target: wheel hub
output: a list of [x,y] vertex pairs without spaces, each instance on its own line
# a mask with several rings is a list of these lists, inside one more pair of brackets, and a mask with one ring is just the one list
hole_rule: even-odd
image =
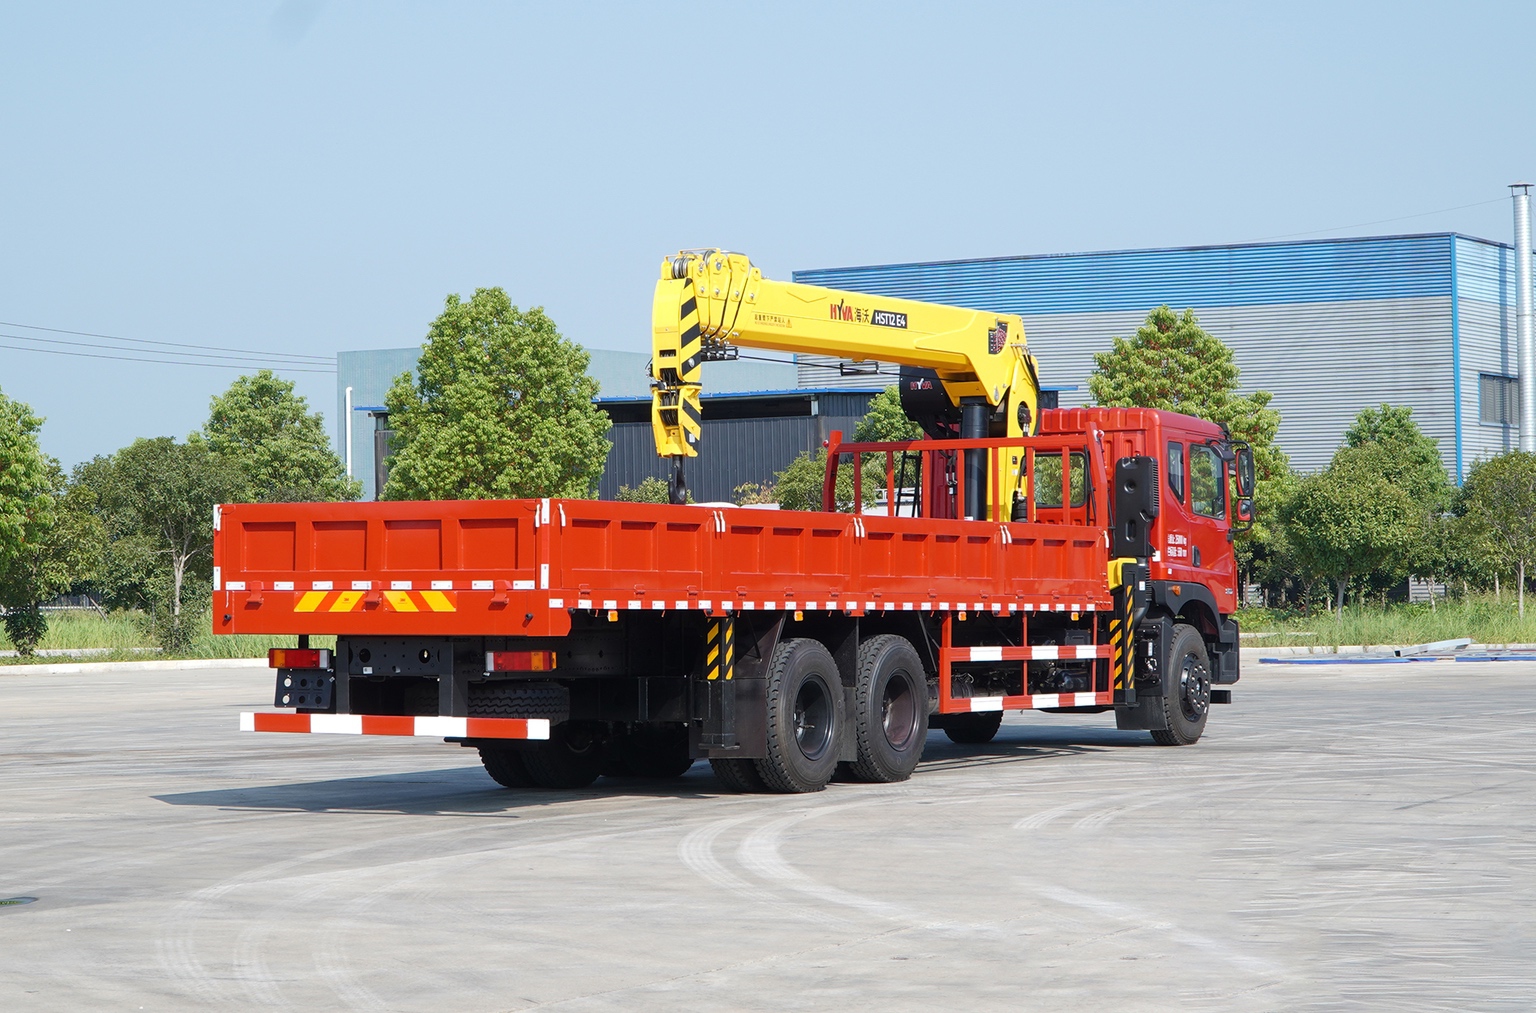
[[807,680],[800,688],[796,696],[792,716],[793,730],[797,746],[807,759],[815,760],[822,756],[830,745],[832,721],[832,702],[824,687],[819,681]]
[[910,682],[903,678],[891,678],[886,684],[882,697],[882,727],[887,742],[897,750],[904,750],[914,736],[917,716],[915,698]]
[[1184,660],[1180,673],[1180,696],[1182,709],[1186,718],[1192,721],[1199,721],[1209,710],[1211,690],[1208,670],[1193,656],[1188,656]]

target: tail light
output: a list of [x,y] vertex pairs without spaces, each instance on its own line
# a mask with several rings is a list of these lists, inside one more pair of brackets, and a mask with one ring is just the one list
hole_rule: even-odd
[[556,667],[556,652],[549,650],[535,651],[489,651],[486,656],[486,672],[504,671],[553,671]]
[[332,652],[328,649],[288,648],[269,649],[268,661],[271,668],[306,670],[322,670],[331,668]]

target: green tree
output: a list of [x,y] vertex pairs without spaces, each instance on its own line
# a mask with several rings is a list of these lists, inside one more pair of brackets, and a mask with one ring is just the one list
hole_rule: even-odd
[[59,479],[57,465],[43,454],[36,438],[42,422],[24,402],[10,400],[0,391],[0,606],[4,606],[6,633],[22,654],[30,654],[47,629],[39,605],[58,591],[49,591],[48,573],[40,568],[44,545],[50,540],[56,520],[55,492]]
[[621,486],[616,497],[617,501],[639,503],[666,504],[670,502],[669,487],[667,481],[658,477],[652,476],[644,479],[635,487]]
[[593,495],[610,445],[604,437],[610,422],[592,403],[599,387],[586,372],[591,357],[579,346],[564,339],[542,309],[518,310],[500,288],[478,289],[468,302],[449,295],[443,312],[431,325],[413,384],[409,373],[397,378],[385,398],[395,435],[384,499],[462,499],[552,496],[587,497]]
[[779,503],[777,492],[772,483],[757,483],[749,482],[737,486],[733,491],[733,501],[740,506],[774,504]]
[[1461,510],[1485,539],[1490,553],[1505,573],[1516,572],[1519,591],[1519,614],[1524,618],[1526,577],[1532,563],[1536,561],[1536,454],[1516,451],[1475,463],[1463,482]]
[[851,442],[894,442],[921,439],[921,428],[909,419],[901,406],[899,388],[892,384],[871,400],[865,416],[857,424]]
[[1325,471],[1302,478],[1284,506],[1283,520],[1291,552],[1303,571],[1332,581],[1336,590],[1341,618],[1346,594],[1354,579],[1377,572],[1404,573],[1423,523],[1423,508],[1410,493],[1391,481],[1389,454],[1380,444],[1341,448]]
[[116,480],[116,456],[98,456],[76,466],[70,477],[66,497],[70,510],[81,517],[82,529],[88,532],[87,551],[92,554],[92,564],[86,567],[90,589],[108,609],[152,611],[154,606],[151,584],[159,560],[154,546],[147,537],[134,531],[130,521],[115,505],[120,498],[112,491]]
[[1166,305],[1153,310],[1131,339],[1114,337],[1112,351],[1094,354],[1096,369],[1089,379],[1089,388],[1097,404],[1106,406],[1141,407],[1174,411],[1226,425],[1234,438],[1247,441],[1253,449],[1257,474],[1261,482],[1287,470],[1287,456],[1274,443],[1280,421],[1279,413],[1268,407],[1273,395],[1261,390],[1246,395],[1238,394],[1239,369],[1231,349],[1200,327],[1194,312],[1188,308],[1179,316]]
[[[821,511],[828,451],[824,448],[813,452],[803,452],[777,475],[771,487],[782,509]],[[884,488],[885,476],[883,455],[862,455],[863,469],[861,488],[863,506],[867,507],[874,502],[878,491]],[[854,469],[851,461],[843,460],[837,468],[834,510],[850,512],[855,498]]]
[[1441,512],[1451,504],[1455,491],[1441,459],[1437,440],[1424,434],[1412,418],[1412,407],[1396,406],[1383,403],[1380,407],[1362,410],[1345,433],[1345,446],[1354,448],[1375,442],[1386,452],[1383,462],[1386,477],[1403,488],[1429,509]]
[[[1345,446],[1349,448],[1378,447],[1381,452],[1375,458],[1385,478],[1408,494],[1421,508],[1414,541],[1406,560],[1408,570],[1431,579],[1444,575],[1457,563],[1450,547],[1443,540],[1454,528],[1441,522],[1455,499],[1455,490],[1440,457],[1437,441],[1422,432],[1412,418],[1412,407],[1384,404],[1362,410],[1345,433]],[[1392,582],[1398,574],[1377,574],[1377,585]]]
[[176,651],[185,647],[206,604],[201,595],[188,595],[189,587],[202,588],[210,575],[213,509],[216,504],[229,501],[245,487],[246,475],[202,440],[179,443],[168,437],[137,440],[114,456],[107,474],[101,477],[100,507],[108,528],[137,572],[139,592],[153,611],[157,635],[165,646]]
[[252,376],[238,377],[224,393],[211,399],[209,418],[200,435],[214,451],[230,460],[245,476],[246,488],[239,498],[259,502],[293,502],[355,500],[361,494],[361,484],[345,475],[345,467],[330,445],[320,413],[311,413],[306,399],[296,394],[294,383],[264,369]]

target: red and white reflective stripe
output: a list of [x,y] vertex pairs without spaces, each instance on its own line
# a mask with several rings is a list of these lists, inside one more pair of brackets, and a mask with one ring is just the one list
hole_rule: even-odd
[[[1045,612],[1095,612],[1099,607],[1095,602],[959,602],[907,601],[899,600],[877,602],[839,602],[745,601],[725,600],[717,602],[724,611],[861,611],[870,612],[894,611]],[[457,580],[335,580],[315,579],[308,582],[298,581],[274,581],[269,591],[329,591],[349,587],[355,591],[391,590],[396,591],[496,591],[498,581],[487,579]],[[618,599],[549,597],[548,607],[558,609],[572,607],[585,610],[662,610],[669,609],[713,611],[717,599],[674,601],[667,599]],[[529,578],[499,582],[512,591],[535,590],[536,582]],[[243,591],[250,589],[249,582],[242,580],[222,580],[216,590]],[[546,578],[536,586],[548,587]]]
[[981,603],[918,601],[835,601],[817,602],[697,599],[683,600],[661,599],[610,599],[549,597],[548,608],[617,611],[664,610],[668,609],[714,611],[716,606],[723,611],[862,611],[866,612],[911,611],[1038,612],[1095,612],[1098,606],[1091,602],[1067,603],[1028,603],[1006,602]]
[[950,657],[953,662],[968,662],[1095,659],[1111,657],[1111,645],[1040,645],[1038,646],[1016,647],[993,646],[950,649]]
[[1113,705],[1113,692],[1100,693],[1080,692],[1057,694],[1037,694],[1026,696],[996,697],[976,697],[957,700],[956,703],[965,706],[971,712],[1036,709],[1064,707],[1079,707]]
[[370,715],[347,714],[265,713],[242,712],[240,716],[241,731],[460,738],[549,739],[550,723],[548,719]]

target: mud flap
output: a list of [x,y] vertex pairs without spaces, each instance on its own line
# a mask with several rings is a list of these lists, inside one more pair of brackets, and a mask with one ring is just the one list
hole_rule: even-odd
[[760,758],[766,755],[766,679],[768,664],[778,643],[784,620],[782,614],[746,613],[710,619],[706,628],[704,668],[691,681],[690,751],[694,757]]
[[1165,730],[1167,726],[1162,697],[1163,689],[1162,674],[1166,667],[1166,645],[1171,642],[1173,621],[1165,617],[1146,621],[1137,627],[1135,639],[1135,703],[1116,705],[1116,728],[1122,730]]

